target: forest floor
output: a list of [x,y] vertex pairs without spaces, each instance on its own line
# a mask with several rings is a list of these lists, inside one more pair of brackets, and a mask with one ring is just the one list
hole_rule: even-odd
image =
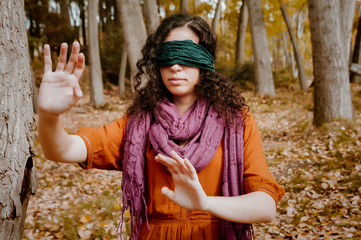
[[[341,120],[316,128],[312,124],[313,113],[312,92],[303,93],[284,88],[278,89],[276,98],[256,96],[251,92],[243,92],[255,118],[261,133],[264,148],[270,169],[277,180],[286,190],[286,194],[278,205],[278,214],[275,222],[264,224],[254,224],[256,239],[361,239],[361,85],[352,85],[354,112],[354,121]],[[115,171],[83,170],[75,164],[63,164],[45,160],[40,147],[36,128],[35,135],[36,164],[38,185],[36,193],[30,200],[25,224],[24,239],[119,239],[117,230],[121,211],[121,173]],[[89,105],[89,97],[83,97],[76,106],[63,116],[64,125],[68,132],[73,133],[82,126],[99,127],[122,116],[128,102],[119,100],[115,91],[106,91],[108,104],[103,109],[95,109]],[[124,224],[122,229],[125,235],[130,225]]]

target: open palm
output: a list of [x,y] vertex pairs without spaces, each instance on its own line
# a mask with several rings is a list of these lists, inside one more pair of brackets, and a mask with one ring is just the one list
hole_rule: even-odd
[[52,71],[52,63],[50,51],[50,46],[46,44],[44,47],[44,73],[38,97],[38,104],[39,110],[45,113],[55,115],[60,115],[76,104],[76,103],[82,95],[82,93],[78,83],[85,66],[85,57],[80,51],[80,46],[78,42],[73,42],[72,50],[68,63],[67,60],[67,49],[68,47],[66,43],[62,44],[59,56],[59,60],[55,71]]
[[191,163],[188,159],[182,159],[176,152],[172,151],[169,157],[159,154],[156,156],[155,160],[160,163],[166,166],[171,174],[175,185],[174,191],[164,186],[161,191],[166,196],[171,200],[182,207],[187,208],[193,210],[199,210],[203,211],[207,209],[208,199],[200,183],[195,169]]

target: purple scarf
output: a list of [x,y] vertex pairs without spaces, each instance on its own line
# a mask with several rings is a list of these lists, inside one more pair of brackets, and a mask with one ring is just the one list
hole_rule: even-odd
[[[144,219],[148,222],[147,215],[147,205],[144,193],[146,188],[145,165],[145,157],[147,140],[149,139],[152,146],[157,154],[161,153],[169,156],[169,152],[172,150],[176,151],[181,157],[188,158],[198,172],[208,165],[214,156],[221,141],[224,137],[223,169],[222,180],[222,196],[236,196],[244,194],[243,183],[243,172],[244,168],[243,151],[243,122],[240,123],[238,129],[225,127],[224,121],[220,118],[212,105],[206,99],[198,99],[187,111],[182,117],[179,112],[177,107],[172,103],[167,100],[161,101],[155,113],[151,112],[134,114],[130,116],[126,128],[126,140],[124,150],[122,185],[123,195],[123,200],[122,223],[124,211],[129,208],[131,219],[131,235],[132,239],[139,239],[140,229]],[[233,240],[250,239],[254,239],[253,230],[251,225],[231,222],[225,220],[221,220],[221,239]],[[184,141],[191,140],[182,148],[173,141]],[[243,121],[241,116],[237,121]]]

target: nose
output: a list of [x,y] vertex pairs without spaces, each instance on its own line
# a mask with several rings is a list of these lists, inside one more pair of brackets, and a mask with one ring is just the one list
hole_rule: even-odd
[[182,70],[182,69],[181,65],[177,64],[173,64],[175,65],[170,66],[170,70],[174,72],[177,72]]

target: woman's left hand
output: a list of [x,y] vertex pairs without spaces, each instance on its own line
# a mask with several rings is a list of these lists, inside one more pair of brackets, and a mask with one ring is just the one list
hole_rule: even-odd
[[175,185],[175,189],[173,191],[166,187],[163,187],[161,191],[166,196],[171,200],[182,207],[194,210],[206,211],[208,206],[208,198],[203,189],[199,181],[198,176],[195,169],[188,159],[182,159],[176,152],[172,151],[169,157],[159,154],[155,158],[156,161],[166,166],[171,174]]

